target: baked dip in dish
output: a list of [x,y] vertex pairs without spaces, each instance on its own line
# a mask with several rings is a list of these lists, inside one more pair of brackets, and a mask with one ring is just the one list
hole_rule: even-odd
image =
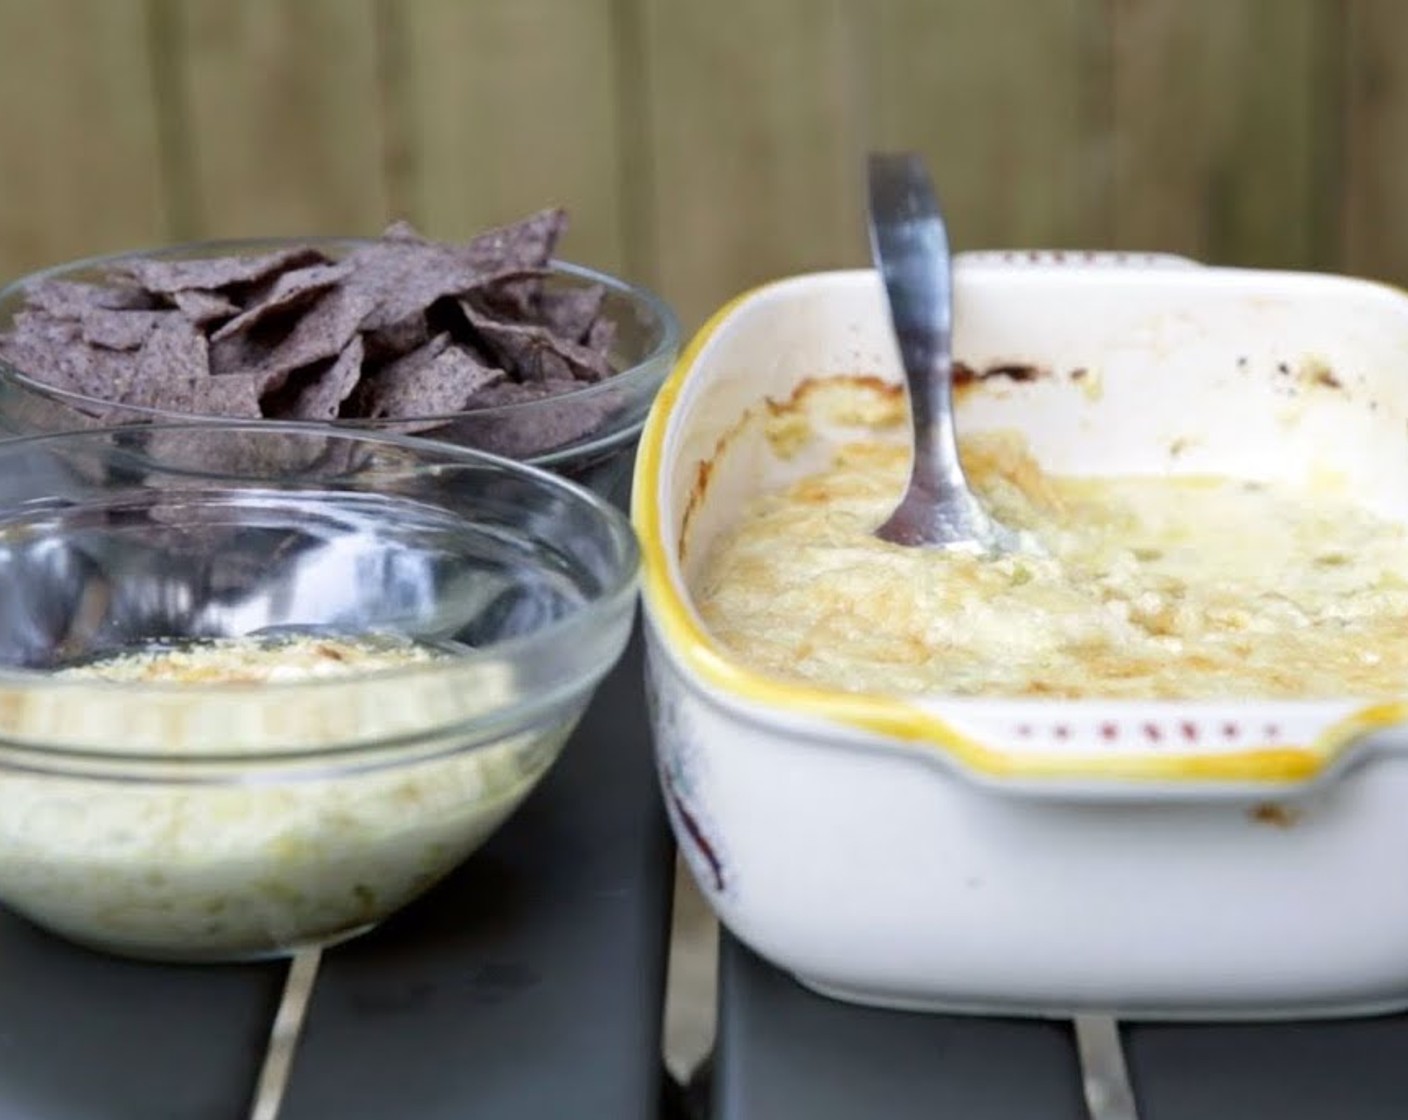
[[424,440],[267,422],[110,429],[0,441],[0,903],[64,937],[121,955],[179,961],[219,961],[283,954],[356,936],[426,891],[472,853],[510,815],[552,765],[598,684],[622,653],[633,620],[638,554],[628,522],[603,500],[556,476],[506,460]]
[[909,448],[892,437],[907,430],[904,394],[892,386],[842,379],[816,384],[763,423],[791,440],[821,422],[842,440],[827,466],[779,491],[753,499],[705,559],[697,587],[698,608],[708,629],[740,662],[781,678],[860,692],[975,696],[1160,699],[1394,697],[1408,678],[1408,534],[1400,523],[1319,482],[1301,486],[1212,475],[1055,476],[1044,472],[1021,437],[1009,432],[981,432],[968,441],[965,470],[988,507],[1019,534],[1023,548],[995,559],[963,551],[903,547],[879,540],[873,532],[897,503],[908,470]]
[[741,296],[700,331],[662,391],[645,430],[633,509],[643,548],[652,707],[662,784],[680,846],[722,921],[753,948],[821,992],[872,1004],[1056,1015],[1088,1008],[1137,1017],[1347,1014],[1408,1005],[1408,886],[1389,865],[1407,847],[1408,645],[1408,455],[1408,297],[1349,278],[1196,267],[1186,262],[983,255],[959,258],[954,280],[959,440],[979,493],[1028,546],[999,560],[892,547],[871,535],[899,496],[908,462],[905,400],[878,277],[866,270],[795,277]]

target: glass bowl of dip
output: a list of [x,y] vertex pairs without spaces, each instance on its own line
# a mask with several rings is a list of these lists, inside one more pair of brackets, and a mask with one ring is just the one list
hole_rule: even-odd
[[[346,418],[335,420],[339,426],[424,436],[548,468],[605,495],[612,495],[626,479],[634,449],[652,399],[678,354],[679,326],[669,306],[648,290],[616,277],[573,263],[553,261],[541,280],[543,292],[564,297],[596,287],[603,291],[599,316],[610,323],[613,332],[608,359],[614,373],[606,379],[552,396],[454,413],[367,420]],[[98,426],[230,419],[168,408],[118,404],[97,396],[48,385],[31,370],[0,359],[0,429],[12,435],[42,434]],[[361,238],[268,238],[183,244],[135,253],[115,254],[69,262],[19,278],[0,291],[0,333],[10,328],[34,286],[50,281],[113,285],[116,271],[136,261],[196,261],[222,257],[253,257],[310,247],[336,262],[375,242]]]
[[629,524],[606,500],[548,472],[431,440],[258,422],[94,430],[0,442],[0,833],[0,903],[70,940],[122,955],[171,961],[221,961],[279,955],[356,936],[422,893],[472,853],[507,818],[553,763],[599,682],[621,655],[633,619],[638,553]]

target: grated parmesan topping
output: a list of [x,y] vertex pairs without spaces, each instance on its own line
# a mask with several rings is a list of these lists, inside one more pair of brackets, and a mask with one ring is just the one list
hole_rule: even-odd
[[99,679],[117,682],[211,684],[292,682],[341,677],[428,662],[439,655],[422,645],[389,639],[347,639],[297,635],[272,638],[252,637],[221,638],[121,653],[59,671],[56,676],[77,679]]

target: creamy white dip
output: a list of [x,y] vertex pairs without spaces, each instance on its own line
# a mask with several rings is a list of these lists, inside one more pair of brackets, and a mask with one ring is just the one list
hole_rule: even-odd
[[[175,780],[129,781],[0,769],[0,901],[78,942],[132,955],[170,959],[228,959],[282,952],[302,944],[339,939],[364,929],[422,892],[479,846],[533,786],[571,729],[569,720],[459,752],[453,728],[438,738],[425,730],[503,703],[509,687],[504,675],[485,672],[451,685],[404,674],[379,686],[358,676],[429,661],[437,655],[413,644],[309,638],[208,643],[120,656],[55,674],[72,689],[11,689],[0,696],[0,738],[91,743],[106,725],[112,751],[134,742],[176,762]],[[273,751],[295,738],[300,752],[341,745],[353,730],[364,742],[398,734],[412,735],[405,748],[289,768],[251,755],[247,781],[235,765],[206,782],[206,757],[257,746]],[[350,686],[312,694],[279,688],[288,682],[343,679]],[[181,686],[231,685],[218,708],[201,713],[208,689]],[[165,688],[164,704],[154,703],[151,685]]]
[[908,449],[890,439],[840,445],[829,467],[752,502],[709,554],[693,591],[709,630],[740,660],[770,674],[849,690],[893,694],[1156,698],[1398,696],[1408,687],[1408,536],[1403,525],[1376,515],[1347,496],[1215,477],[1055,477],[1044,472],[1016,435],[989,433],[965,440],[964,457],[975,488],[1002,520],[1038,541],[1038,552],[995,559],[887,544],[872,536],[903,491]]

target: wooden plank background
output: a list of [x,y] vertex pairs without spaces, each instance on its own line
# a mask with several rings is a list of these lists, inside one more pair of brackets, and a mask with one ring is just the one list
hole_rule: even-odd
[[682,0],[0,0],[0,276],[84,254],[176,240],[281,233],[372,233],[394,217],[408,217],[436,236],[456,237],[552,202],[569,206],[575,222],[563,255],[655,285],[691,327],[733,292],[771,276],[864,260],[860,158],[868,145],[916,146],[930,158],[958,246],[1159,248],[1222,263],[1345,271],[1408,284],[1408,13],[1399,0]]

